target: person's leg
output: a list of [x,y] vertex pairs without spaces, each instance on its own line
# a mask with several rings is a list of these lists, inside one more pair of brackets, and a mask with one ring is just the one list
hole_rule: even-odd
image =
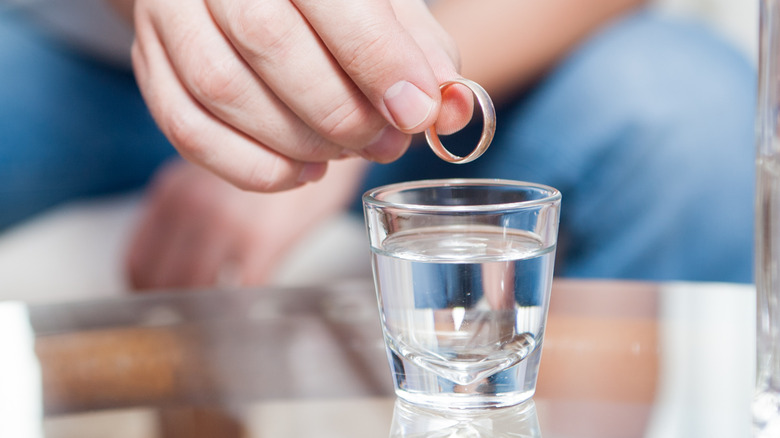
[[381,184],[398,178],[409,179],[449,176],[494,177],[546,183],[560,189],[563,195],[557,276],[669,280],[752,281],[754,155],[753,122],[755,95],[755,73],[748,61],[703,27],[640,13],[615,23],[587,41],[514,107],[498,113],[497,137],[487,153],[474,163],[459,167],[436,161],[431,152],[421,148],[389,166],[378,166],[368,178],[367,185]]
[[78,198],[113,193],[139,187],[148,179],[160,162],[176,153],[153,123],[138,91],[131,72],[117,69],[80,56],[39,33],[18,12],[0,11],[0,132],[0,230],[55,205]]

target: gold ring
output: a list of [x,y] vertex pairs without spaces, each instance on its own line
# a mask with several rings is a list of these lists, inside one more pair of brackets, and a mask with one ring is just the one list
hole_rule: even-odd
[[462,78],[448,81],[440,85],[440,91],[454,84],[460,84],[469,88],[476,98],[480,106],[483,115],[484,121],[482,133],[478,143],[474,150],[468,155],[464,157],[456,155],[447,150],[441,142],[435,130],[435,124],[425,131],[425,136],[429,146],[438,157],[445,161],[456,164],[464,164],[475,160],[481,156],[488,148],[494,136],[496,124],[496,115],[494,105],[487,92],[477,83],[468,79]]

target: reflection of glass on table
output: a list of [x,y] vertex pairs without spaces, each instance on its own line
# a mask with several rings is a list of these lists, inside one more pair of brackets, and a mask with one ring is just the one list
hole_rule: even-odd
[[463,410],[439,410],[416,405],[398,399],[395,404],[390,434],[390,438],[433,438],[462,437],[527,438],[541,438],[535,403],[531,400],[521,404],[502,408],[475,409]]

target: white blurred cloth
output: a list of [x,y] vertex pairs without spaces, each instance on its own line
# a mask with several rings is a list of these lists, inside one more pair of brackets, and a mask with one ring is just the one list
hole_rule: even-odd
[[656,7],[671,14],[696,17],[710,24],[723,35],[746,53],[753,61],[757,63],[758,48],[759,1],[731,0],[654,0],[650,2]]
[[19,302],[0,302],[0,352],[2,356],[0,363],[0,430],[4,437],[43,438],[41,426],[42,414],[42,395],[40,369],[34,349],[34,336],[30,324],[26,305]]
[[[683,438],[696,437],[719,438],[750,437],[751,420],[750,409],[755,381],[755,361],[744,359],[755,357],[755,288],[751,285],[742,285],[711,283],[672,283],[665,285],[660,296],[659,317],[660,323],[659,341],[662,359],[659,372],[659,383],[652,420],[645,438]],[[709,297],[706,301],[701,299],[702,293]]]
[[[0,234],[0,300],[22,300],[28,303],[43,303],[95,299],[122,295],[130,291],[124,269],[124,257],[140,212],[141,196],[137,194],[69,204],[51,211]],[[346,279],[370,277],[370,252],[362,219],[346,214],[324,221],[285,256],[272,284],[279,286],[306,286]]]

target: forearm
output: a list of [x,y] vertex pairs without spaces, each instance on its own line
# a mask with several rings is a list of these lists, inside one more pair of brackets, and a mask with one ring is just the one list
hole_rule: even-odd
[[523,89],[546,72],[575,47],[583,39],[610,20],[642,4],[642,0],[551,0],[539,1],[517,0],[492,0],[488,2],[469,0],[439,0],[431,7],[434,15],[455,40],[461,52],[463,75],[482,84],[496,101]]

